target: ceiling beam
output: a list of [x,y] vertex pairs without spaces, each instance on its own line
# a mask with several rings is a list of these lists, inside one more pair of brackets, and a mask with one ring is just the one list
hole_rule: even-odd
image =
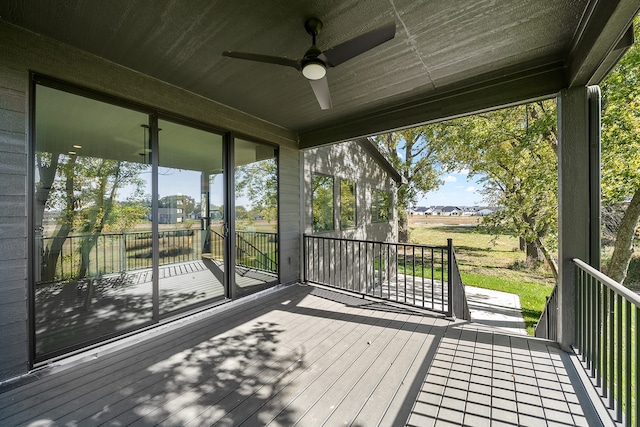
[[324,123],[311,129],[299,132],[299,147],[302,149],[354,139],[359,137],[370,136],[404,128],[426,124],[539,99],[552,97],[566,86],[566,70],[562,63],[553,63],[546,66],[530,69],[524,72],[511,74],[491,80],[480,82],[454,90],[431,92],[422,98],[389,106],[383,109],[356,116],[347,117],[332,123]]
[[568,87],[574,87],[599,84],[633,42],[633,35],[629,38],[629,30],[633,23],[633,18],[640,9],[640,0],[594,0],[591,7],[587,8],[577,31],[567,60],[568,80]]

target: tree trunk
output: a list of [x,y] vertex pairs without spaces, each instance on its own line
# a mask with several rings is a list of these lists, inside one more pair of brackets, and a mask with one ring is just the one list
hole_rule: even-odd
[[625,211],[616,234],[613,254],[606,268],[607,275],[619,283],[623,283],[626,277],[633,250],[633,241],[635,232],[640,216],[640,187],[634,194],[629,205]]
[[543,253],[542,252],[536,241],[532,241],[534,242],[526,242],[526,258],[535,262],[539,262],[544,261]]
[[519,250],[523,252],[526,250],[526,242],[524,238],[523,237],[519,237]]
[[399,242],[404,243],[408,243],[409,239],[408,221],[406,216],[400,215],[399,214],[398,223],[398,238]]
[[558,267],[556,262],[552,255],[550,254],[549,250],[545,247],[540,238],[538,238],[536,242],[545,259],[551,270],[557,284],[558,274]]

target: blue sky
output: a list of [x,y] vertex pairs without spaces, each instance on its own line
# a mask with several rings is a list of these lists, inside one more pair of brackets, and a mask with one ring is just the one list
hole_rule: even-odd
[[437,190],[428,193],[424,196],[418,198],[417,206],[447,205],[454,206],[470,206],[483,205],[482,196],[478,191],[483,187],[478,183],[476,178],[468,178],[468,171],[464,170],[457,173],[450,173],[446,174],[441,178],[444,182],[442,186]]

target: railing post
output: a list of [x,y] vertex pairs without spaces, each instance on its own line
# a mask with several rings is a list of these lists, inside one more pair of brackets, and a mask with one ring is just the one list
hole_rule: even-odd
[[453,293],[452,272],[453,248],[452,239],[448,237],[447,242],[447,275],[448,295],[447,299],[448,303],[447,313],[447,317],[452,318],[455,316],[453,309]]
[[307,264],[308,260],[307,241],[308,240],[306,235],[304,233],[302,237],[303,251],[303,282],[307,282]]

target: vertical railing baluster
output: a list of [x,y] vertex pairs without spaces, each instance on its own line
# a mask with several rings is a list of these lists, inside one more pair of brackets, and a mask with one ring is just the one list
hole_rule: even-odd
[[601,282],[594,277],[595,301],[595,320],[594,331],[595,341],[594,345],[595,355],[593,363],[593,370],[596,374],[596,384],[599,388],[601,385],[601,353],[600,349],[601,345],[601,335],[600,331],[601,323]]
[[430,251],[431,253],[430,261],[431,267],[431,297],[432,295],[431,301],[432,303],[430,308],[435,309],[435,274],[434,269],[435,259],[434,250],[432,247]]
[[634,394],[631,400],[635,402],[635,425],[640,427],[640,401],[639,397],[640,389],[640,307],[636,305],[635,314],[635,346],[634,346],[636,350],[635,355],[635,387],[632,388]]
[[618,294],[616,300],[616,327],[617,331],[616,350],[616,377],[617,382],[616,393],[616,399],[617,403],[616,412],[616,420],[621,423],[622,419],[622,378],[623,374],[622,369],[622,326],[623,322],[622,315],[622,296]]
[[412,246],[412,286],[413,304],[415,305],[416,298],[415,281],[416,274],[415,265],[415,246]]
[[[390,245],[388,246],[387,255],[387,265],[389,269],[387,276],[387,296],[389,299],[391,294],[390,290],[392,278],[391,276],[394,272],[396,277],[397,277],[398,271],[398,266],[397,261],[395,264],[394,271],[390,268],[391,264],[391,250],[392,246]],[[397,254],[397,247],[394,246],[396,252]],[[381,297],[382,295],[382,286],[381,288]]]
[[609,330],[610,342],[609,365],[609,401],[608,408],[614,408],[615,402],[615,353],[616,349],[615,340],[615,295],[614,291],[610,289],[609,292]]
[[424,268],[424,247],[421,247],[421,276],[422,296],[422,307],[425,307],[425,288],[424,290],[425,284],[424,277],[425,273]]
[[608,328],[609,312],[608,292],[607,288],[603,285],[602,292],[602,361],[601,365],[602,383],[602,397],[607,399],[608,391],[608,359],[610,346],[609,339],[609,332]]
[[631,327],[632,323],[631,302],[625,299],[625,307],[624,314],[626,318],[625,325],[625,364],[624,369],[626,374],[625,377],[625,385],[624,390],[625,402],[626,426],[631,426],[632,412],[631,400],[632,394],[631,382],[632,378],[632,362],[631,358],[632,354],[631,347]]

